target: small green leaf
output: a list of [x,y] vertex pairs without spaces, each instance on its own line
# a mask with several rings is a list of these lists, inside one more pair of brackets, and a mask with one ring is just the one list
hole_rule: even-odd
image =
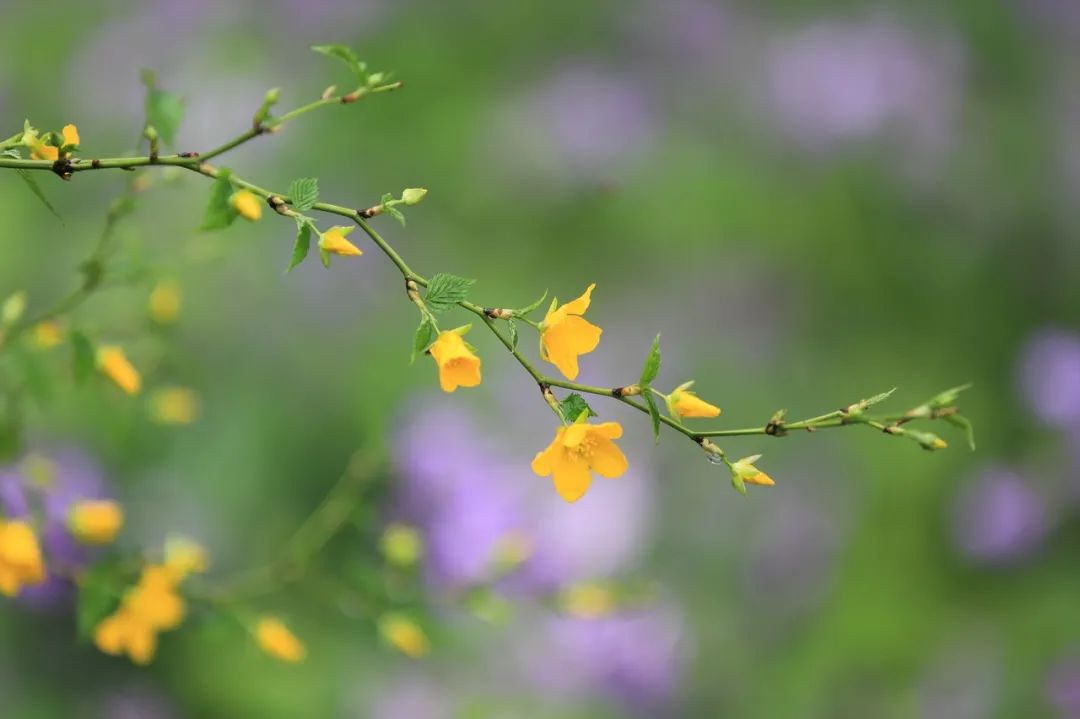
[[307,257],[310,247],[310,243],[312,231],[310,223],[305,219],[297,221],[298,229],[291,259],[286,271],[287,273],[300,264]]
[[542,296],[532,303],[522,308],[512,310],[514,316],[525,317],[540,307],[546,299],[548,292],[546,289]]
[[78,584],[78,592],[76,606],[76,616],[77,634],[80,640],[87,641],[91,639],[98,624],[110,614],[118,605],[125,586],[125,578],[122,572],[112,561],[97,562],[81,574]]
[[319,194],[317,178],[302,178],[293,181],[290,185],[288,194],[292,203],[293,209],[302,212],[309,210],[318,200]]
[[519,339],[519,337],[516,323],[511,317],[507,322],[509,337],[511,343],[511,347],[516,351]]
[[414,335],[412,350],[410,359],[410,363],[413,363],[418,355],[424,353],[434,340],[435,330],[434,324],[429,317],[425,315],[418,326]]
[[865,410],[878,404],[889,398],[898,389],[894,387],[888,391],[877,394],[867,399],[861,400],[859,404],[861,408]]
[[965,434],[970,450],[975,451],[976,447],[973,425],[967,417],[957,414],[953,414],[943,417],[947,422],[963,430]]
[[231,171],[227,169],[221,169],[213,182],[204,215],[204,220],[200,229],[205,231],[225,228],[232,224],[238,214],[230,202],[234,189],[230,180]]
[[153,74],[149,72],[143,72],[143,81],[147,88],[145,103],[146,124],[154,128],[162,140],[171,146],[184,114],[184,104],[182,98],[171,93],[158,89]]
[[384,205],[384,211],[400,223],[402,227],[406,226],[406,219],[403,213],[395,207],[391,205]]
[[329,57],[337,58],[346,64],[357,78],[364,83],[366,76],[366,64],[362,62],[352,49],[347,46],[338,44],[332,44],[330,45],[320,45],[312,46],[311,50]]
[[658,443],[660,439],[660,423],[661,425],[660,412],[656,400],[651,391],[649,391],[643,388],[643,396],[649,411],[655,440]]
[[643,366],[639,381],[639,384],[642,389],[644,394],[651,395],[646,391],[658,374],[661,363],[660,340],[660,335],[658,334],[653,341],[649,352]]
[[95,353],[93,345],[89,339],[82,331],[72,330],[70,334],[70,340],[72,347],[72,361],[73,373],[76,384],[82,384],[93,372],[96,365]]
[[594,417],[598,416],[595,412],[581,395],[577,393],[572,393],[559,404],[560,412],[566,422],[576,422],[584,414],[588,417]]
[[21,179],[35,196],[47,209],[47,210],[63,224],[63,219],[59,213],[46,196],[35,178],[30,171],[23,169],[17,169],[16,172]]
[[431,278],[424,301],[432,312],[438,314],[452,307],[459,302],[465,300],[475,280],[460,277],[445,273],[438,273]]

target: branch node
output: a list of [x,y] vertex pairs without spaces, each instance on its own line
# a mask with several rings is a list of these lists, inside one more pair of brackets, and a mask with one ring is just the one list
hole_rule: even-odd
[[73,172],[73,166],[71,160],[66,156],[58,159],[54,162],[51,169],[57,176],[66,181],[71,179]]
[[500,308],[484,308],[483,311],[486,317],[493,319],[502,319],[507,320],[513,318],[513,311],[508,309]]
[[283,198],[277,195],[270,195],[267,199],[267,203],[277,214],[289,217],[294,217],[298,214],[291,209]]
[[196,151],[190,151],[184,152],[179,153],[179,157],[188,159],[192,158],[196,158],[200,156],[200,153]]

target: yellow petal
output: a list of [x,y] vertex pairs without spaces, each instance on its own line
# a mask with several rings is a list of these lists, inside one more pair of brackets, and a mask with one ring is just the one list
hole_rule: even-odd
[[547,356],[547,360],[555,365],[570,380],[576,379],[579,371],[577,356],[593,351],[598,346],[602,330],[581,317],[575,315],[571,315],[547,328],[541,336],[541,341]]
[[594,431],[602,437],[609,439],[616,439],[622,436],[623,430],[620,423],[616,422],[606,422],[591,426]]
[[255,638],[260,648],[270,656],[284,662],[295,663],[302,661],[306,654],[305,646],[290,630],[282,621],[273,617],[264,617],[259,620],[255,630]]
[[748,483],[756,484],[762,486],[774,486],[775,484],[774,480],[765,473],[759,470],[755,471],[757,472],[743,475],[743,480]]
[[331,253],[343,256],[358,256],[362,254],[362,251],[349,241],[340,230],[332,229],[322,235],[319,242],[319,246],[324,250]]
[[614,478],[621,476],[628,467],[628,462],[626,457],[623,453],[609,438],[598,437],[591,456],[591,468],[603,477]]
[[114,656],[121,654],[125,644],[125,631],[124,618],[119,614],[114,614],[107,617],[99,623],[95,629],[93,638],[95,646],[102,652]]
[[31,159],[42,160],[46,160],[55,162],[59,156],[59,152],[58,148],[43,143],[39,143],[32,148]]
[[567,314],[572,315],[583,315],[589,307],[591,302],[591,294],[596,285],[595,283],[591,283],[582,295],[576,299],[563,305]]
[[129,633],[127,637],[127,648],[128,654],[132,661],[139,665],[146,665],[151,662],[156,652],[157,642],[157,634],[151,627],[135,625],[129,628]]
[[69,124],[64,126],[62,130],[63,142],[65,146],[70,145],[77,146],[80,144],[80,140],[77,128],[74,124]]
[[578,459],[568,459],[564,457],[561,461],[557,462],[553,469],[553,482],[556,489],[562,498],[569,503],[575,502],[585,494],[591,483],[591,474],[585,461]]
[[549,475],[553,472],[555,463],[562,449],[561,437],[562,439],[563,427],[557,431],[555,438],[549,446],[537,453],[533,460],[531,465],[532,471],[540,477],[544,477]]
[[679,391],[674,398],[672,403],[673,411],[681,417],[698,418],[711,418],[719,416],[721,412],[720,408],[706,402],[697,397],[693,392],[687,391]]
[[253,222],[260,219],[262,214],[262,203],[256,195],[250,191],[242,189],[233,194],[230,200],[231,205],[236,212],[245,219]]

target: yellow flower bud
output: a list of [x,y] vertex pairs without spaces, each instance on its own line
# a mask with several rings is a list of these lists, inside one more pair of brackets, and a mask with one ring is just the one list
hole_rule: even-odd
[[180,314],[182,306],[182,290],[176,281],[168,279],[162,279],[156,283],[148,299],[148,312],[153,321],[162,325],[170,324],[176,321]]
[[346,235],[354,228],[333,227],[326,232],[320,235],[319,248],[327,252],[343,256],[358,256],[362,254],[362,251],[346,239]]
[[254,635],[257,643],[262,651],[274,658],[287,663],[296,663],[302,661],[306,655],[306,649],[304,645],[281,620],[274,617],[261,617],[255,628]]
[[34,325],[32,332],[32,337],[35,346],[43,350],[52,348],[59,344],[62,340],[62,332],[59,324],[53,321],[44,321]]
[[209,560],[206,550],[199,544],[189,539],[182,537],[171,537],[166,541],[164,569],[174,581],[179,582],[192,573],[201,573],[206,571],[209,565]]
[[720,408],[702,400],[693,392],[689,388],[693,385],[692,381],[683,384],[676,388],[667,398],[667,406],[671,415],[678,418],[711,418],[719,416],[721,412]]
[[775,485],[774,480],[765,473],[755,467],[754,464],[762,455],[758,454],[738,460],[732,464],[731,471],[741,482],[755,484],[762,486],[771,486]]
[[97,361],[100,371],[123,391],[130,395],[138,394],[141,389],[141,376],[137,369],[132,365],[120,347],[116,346],[101,346],[98,351]]
[[122,509],[117,503],[109,500],[79,501],[69,511],[67,518],[68,529],[77,540],[85,544],[101,545],[111,543],[123,526],[124,518]]
[[610,615],[615,609],[616,605],[615,598],[610,588],[594,582],[584,582],[572,586],[565,590],[560,597],[560,606],[565,613],[583,619],[595,619]]
[[12,325],[19,321],[26,309],[28,294],[24,291],[20,290],[6,298],[0,307],[0,322],[4,325]]
[[424,549],[423,539],[416,528],[402,524],[392,524],[387,527],[382,536],[381,543],[381,548],[384,555],[391,564],[401,567],[410,567],[415,565],[423,555]]
[[385,641],[410,658],[417,659],[427,654],[430,650],[430,643],[426,635],[418,624],[411,619],[403,615],[395,613],[390,613],[382,616],[379,620],[379,630]]
[[231,205],[238,214],[247,220],[253,222],[259,220],[262,214],[262,203],[256,195],[249,190],[243,189],[233,194],[230,200]]
[[408,188],[403,191],[401,198],[406,205],[417,205],[424,197],[428,191],[424,188]]
[[158,424],[167,425],[181,425],[193,423],[199,414],[199,401],[197,395],[189,389],[182,387],[164,387],[154,391],[151,395],[149,401],[149,413],[152,420]]

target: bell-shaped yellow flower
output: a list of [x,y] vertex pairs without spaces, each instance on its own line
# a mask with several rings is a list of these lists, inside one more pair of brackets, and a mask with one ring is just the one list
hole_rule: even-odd
[[579,372],[578,357],[594,350],[598,345],[603,330],[584,319],[583,315],[590,305],[592,290],[596,287],[593,282],[579,298],[558,307],[553,303],[540,326],[540,351],[543,359],[555,365],[567,379],[575,380]]
[[759,454],[740,459],[733,463],[731,469],[732,473],[738,477],[741,482],[754,484],[762,486],[771,486],[775,485],[774,480],[765,473],[754,466],[754,463],[760,459],[761,455]]
[[259,220],[262,215],[262,203],[256,195],[250,191],[245,189],[241,189],[232,195],[230,199],[230,203],[232,207],[240,216],[249,221],[253,222]]
[[117,346],[103,346],[98,349],[97,361],[100,371],[124,392],[130,395],[138,394],[141,389],[141,376],[137,369],[130,362],[121,348]]
[[430,650],[430,642],[423,630],[416,622],[404,615],[395,613],[389,613],[381,616],[378,623],[381,636],[392,646],[410,658],[417,659],[427,654]]
[[719,416],[721,412],[720,408],[700,399],[690,388],[695,383],[691,381],[680,385],[667,396],[667,404],[669,412],[672,416],[680,418],[713,418]]
[[0,520],[0,593],[10,597],[16,596],[24,585],[36,585],[44,582],[46,575],[40,548],[37,537],[28,523],[20,520],[10,521]]
[[441,332],[428,351],[438,366],[441,389],[447,392],[454,392],[459,386],[470,387],[479,385],[481,381],[481,360],[465,343],[461,335],[464,329]]
[[346,239],[346,235],[355,228],[337,227],[336,225],[320,235],[319,248],[323,251],[343,256],[357,256],[362,255],[362,251]]
[[116,502],[109,500],[78,501],[70,509],[67,516],[67,526],[72,535],[79,541],[85,544],[100,545],[111,543],[123,526],[124,518],[122,509]]
[[274,617],[261,617],[254,630],[254,635],[259,648],[270,656],[281,661],[289,663],[296,663],[302,661],[306,655],[306,649],[304,645],[281,620]]
[[591,483],[591,471],[608,478],[620,477],[626,470],[628,465],[626,457],[612,440],[621,437],[623,430],[618,422],[607,422],[595,425],[582,422],[558,428],[554,439],[548,447],[536,455],[531,466],[533,471],[541,477],[552,475],[555,488],[566,502],[575,502],[585,494]]

